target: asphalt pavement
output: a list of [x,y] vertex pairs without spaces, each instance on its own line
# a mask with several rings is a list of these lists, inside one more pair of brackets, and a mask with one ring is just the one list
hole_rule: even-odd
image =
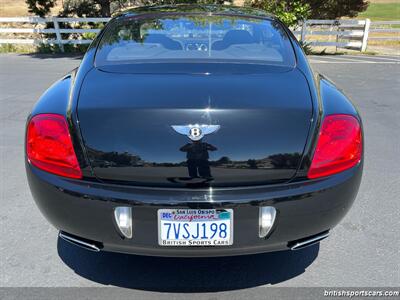
[[313,68],[334,81],[351,98],[358,108],[363,119],[365,134],[365,160],[364,175],[358,196],[351,210],[338,226],[331,232],[331,236],[320,244],[295,252],[282,252],[238,257],[216,258],[159,258],[107,253],[92,253],[57,239],[57,231],[42,217],[31,196],[24,171],[24,129],[26,117],[38,97],[58,78],[79,65],[79,58],[30,55],[2,54],[0,60],[0,177],[1,186],[0,213],[0,287],[75,287],[112,286],[129,288],[132,296],[155,298],[166,294],[176,297],[184,295],[193,299],[202,295],[232,295],[244,299],[262,295],[270,286],[297,287],[313,287],[318,286],[335,287],[354,286],[395,287],[400,285],[400,166],[400,56],[320,56],[310,57]]

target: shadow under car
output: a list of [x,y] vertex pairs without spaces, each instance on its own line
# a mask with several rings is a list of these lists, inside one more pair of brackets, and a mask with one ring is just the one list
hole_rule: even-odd
[[185,293],[194,292],[212,292],[234,290],[259,286],[269,284],[276,284],[298,276],[315,260],[319,252],[319,244],[315,244],[306,248],[295,251],[283,251],[252,255],[202,258],[181,258],[141,256],[108,252],[92,252],[69,243],[59,237],[58,242],[58,253],[63,262],[77,274],[87,279],[101,284],[148,291]]

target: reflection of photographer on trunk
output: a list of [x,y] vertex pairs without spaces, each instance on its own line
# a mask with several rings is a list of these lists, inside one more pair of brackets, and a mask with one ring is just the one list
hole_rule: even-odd
[[210,144],[202,142],[201,141],[194,141],[191,143],[189,143],[180,148],[180,151],[186,152],[187,164],[188,171],[189,177],[194,178],[200,177],[205,178],[212,178],[209,163],[209,156],[208,151],[214,151],[218,149]]

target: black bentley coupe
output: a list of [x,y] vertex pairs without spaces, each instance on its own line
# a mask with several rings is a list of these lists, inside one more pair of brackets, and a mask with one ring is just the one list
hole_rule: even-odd
[[363,137],[361,119],[355,107],[335,85],[323,76],[312,71],[299,43],[287,27],[276,18],[262,11],[244,8],[204,5],[183,5],[135,8],[113,18],[98,35],[89,48],[79,67],[58,81],[43,94],[28,117],[26,133],[26,170],[31,192],[42,213],[60,232],[59,237],[88,249],[161,256],[224,256],[303,248],[324,239],[350,208],[357,194],[362,175],[363,157]]

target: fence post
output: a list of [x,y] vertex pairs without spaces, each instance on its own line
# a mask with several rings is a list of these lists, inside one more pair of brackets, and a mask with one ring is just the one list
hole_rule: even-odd
[[367,47],[369,32],[371,22],[370,19],[366,19],[365,21],[364,32],[362,41],[361,52],[365,52]]
[[[341,30],[340,25],[340,21],[336,20],[335,21],[332,25],[332,26],[336,26],[336,30],[337,32],[341,32],[344,30]],[[336,33],[335,40],[336,44],[335,45],[335,53],[339,51],[338,50],[339,36],[341,35],[337,34]]]
[[57,17],[54,17],[52,18],[56,35],[57,42],[62,53],[63,52],[64,54],[64,47],[62,41],[62,37],[60,31],[59,25]]
[[303,20],[301,31],[301,34],[300,41],[304,43],[306,38],[307,22],[306,20]]

